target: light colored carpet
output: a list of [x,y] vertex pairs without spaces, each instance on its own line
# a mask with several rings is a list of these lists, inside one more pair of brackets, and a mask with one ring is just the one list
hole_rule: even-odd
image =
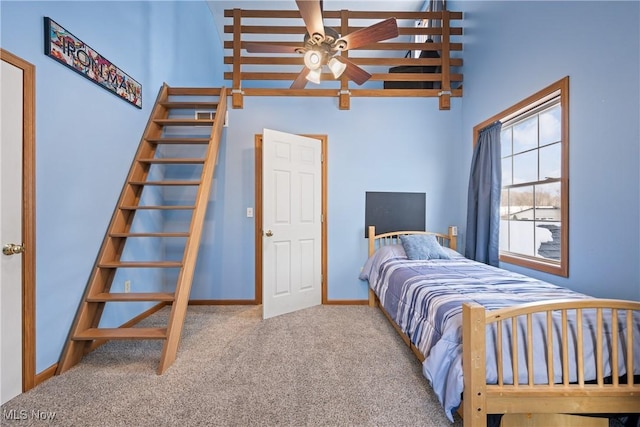
[[[453,425],[448,421],[422,373],[420,364],[378,309],[361,306],[320,306],[262,321],[260,306],[195,306],[189,308],[177,359],[164,375],[156,374],[162,343],[151,341],[111,341],[85,357],[82,362],[65,374],[53,378],[2,406],[1,425],[125,426],[463,426],[459,417]],[[164,326],[168,313],[167,307],[144,321],[145,326]],[[45,422],[36,418],[33,411],[55,414],[53,421]]]

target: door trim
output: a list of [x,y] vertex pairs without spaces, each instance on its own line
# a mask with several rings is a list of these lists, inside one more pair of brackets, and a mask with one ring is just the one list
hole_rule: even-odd
[[0,59],[23,70],[23,163],[22,167],[23,175],[22,202],[22,242],[26,249],[22,256],[22,273],[23,277],[22,288],[22,384],[23,393],[35,386],[35,374],[36,366],[35,349],[35,258],[36,254],[35,211],[35,72],[34,65],[5,50],[0,47]]
[[[262,163],[263,159],[263,134],[256,134],[254,139],[255,143],[255,203],[254,207],[255,247],[255,304],[262,304],[263,281],[262,257],[263,249],[262,229],[263,213],[262,205],[263,203]],[[321,270],[322,278],[321,282],[322,304],[327,304],[327,226],[328,222],[327,207],[327,182],[328,158],[327,153],[328,139],[326,135],[311,135],[303,134],[302,136],[320,140],[321,144],[321,153],[322,157],[321,166],[321,200],[321,213],[322,217],[321,230]]]

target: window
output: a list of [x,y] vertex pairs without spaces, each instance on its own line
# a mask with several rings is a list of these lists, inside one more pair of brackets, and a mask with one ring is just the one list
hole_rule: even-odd
[[566,277],[568,274],[568,76],[491,119],[489,123],[499,120],[502,124],[501,139],[502,186],[500,216],[500,261],[506,262]]

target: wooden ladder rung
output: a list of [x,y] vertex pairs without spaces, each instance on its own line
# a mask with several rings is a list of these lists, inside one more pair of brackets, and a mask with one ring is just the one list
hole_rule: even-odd
[[176,237],[180,238],[189,237],[190,234],[187,232],[157,232],[133,233],[116,232],[108,234],[112,237],[120,238],[137,237],[156,237],[160,238],[169,237]]
[[209,138],[147,138],[146,141],[150,143],[157,144],[176,144],[178,145],[183,144],[187,145],[198,144],[209,144],[210,140]]
[[165,107],[171,109],[214,109],[214,110],[218,107],[218,102],[208,102],[204,101],[200,102],[184,102],[168,101],[166,102],[161,102],[160,104]]
[[78,333],[72,337],[72,340],[79,341],[102,339],[118,339],[122,340],[131,339],[165,339],[167,330],[166,328],[90,328]]
[[166,126],[210,126],[214,124],[214,120],[210,119],[154,119],[153,122],[159,125]]
[[98,265],[99,268],[177,268],[182,267],[182,262],[166,261],[144,261],[140,262],[128,261],[120,261],[118,262],[105,262]]
[[222,92],[220,88],[204,88],[182,87],[168,87],[168,96],[179,95],[207,96],[219,96]]
[[196,206],[178,205],[140,205],[138,206],[120,206],[119,209],[124,210],[193,210]]
[[87,302],[124,302],[131,301],[135,302],[146,301],[172,301],[175,299],[173,293],[168,293],[151,292],[147,293],[101,293],[87,297]]
[[147,185],[162,186],[195,186],[200,185],[201,182],[198,180],[169,180],[165,181],[130,181],[129,184],[137,186]]
[[151,164],[203,164],[205,160],[204,158],[155,158],[151,159],[138,159],[138,162],[142,163]]

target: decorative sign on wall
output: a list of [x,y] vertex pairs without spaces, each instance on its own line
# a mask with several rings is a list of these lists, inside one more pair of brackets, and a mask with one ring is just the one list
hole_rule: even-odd
[[44,54],[63,64],[107,90],[132,104],[138,108],[142,108],[142,88],[140,84],[113,64],[50,18],[44,17]]

